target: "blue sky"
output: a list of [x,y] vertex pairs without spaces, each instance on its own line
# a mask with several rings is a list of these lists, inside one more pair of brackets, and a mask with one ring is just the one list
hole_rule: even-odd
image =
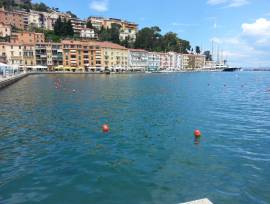
[[[270,0],[175,0],[136,0],[131,1],[123,0],[43,0],[41,1],[52,7],[57,7],[62,11],[70,10],[83,19],[92,15],[110,17],[121,18],[138,23],[140,28],[147,26],[152,26],[156,25],[160,27],[163,33],[170,31],[176,32],[182,38],[190,41],[193,46],[199,45],[204,49],[211,49],[211,42],[214,41],[215,49],[223,50],[223,56],[228,59],[231,65],[244,66],[252,67],[253,66],[270,66]],[[42,2],[39,0],[33,0],[33,2]]]

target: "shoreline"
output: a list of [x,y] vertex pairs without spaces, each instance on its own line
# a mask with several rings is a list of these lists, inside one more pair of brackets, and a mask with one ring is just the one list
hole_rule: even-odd
[[[21,73],[5,78],[0,78],[0,90],[7,87],[7,86],[11,85],[24,78],[30,75],[50,74],[60,74],[58,75],[65,74],[72,75],[76,74],[93,75],[107,75],[106,73],[102,72],[65,72],[59,71],[61,72],[49,71],[41,71],[39,72],[25,72]],[[187,73],[191,73],[210,72],[208,73],[215,72],[222,72],[219,70],[214,70],[216,71],[210,70],[183,70],[183,71],[155,72],[113,72],[109,74],[112,75],[119,75],[138,74],[147,74],[145,75],[154,74],[168,74]]]

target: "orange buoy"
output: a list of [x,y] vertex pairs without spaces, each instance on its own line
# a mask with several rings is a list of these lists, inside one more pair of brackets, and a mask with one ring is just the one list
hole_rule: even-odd
[[194,133],[195,138],[196,137],[200,137],[201,135],[201,134],[200,130],[195,130]]
[[102,127],[103,132],[105,133],[109,132],[110,129],[108,125],[106,124],[105,123]]

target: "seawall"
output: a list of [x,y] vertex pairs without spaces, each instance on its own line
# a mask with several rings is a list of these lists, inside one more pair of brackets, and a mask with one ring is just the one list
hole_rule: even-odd
[[15,76],[13,76],[6,78],[0,79],[0,89],[4,88],[20,80],[29,75],[29,73],[22,73]]

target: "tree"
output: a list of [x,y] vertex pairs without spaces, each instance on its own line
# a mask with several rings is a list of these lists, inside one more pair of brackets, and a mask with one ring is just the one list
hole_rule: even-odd
[[195,49],[196,54],[200,54],[201,52],[200,47],[198,46],[196,46]]
[[159,51],[156,49],[160,48],[160,43],[159,43],[161,36],[160,32],[161,32],[160,28],[158,27],[150,27],[152,28],[147,27],[142,29],[137,33],[137,35],[135,43],[135,48],[139,48],[151,51]]
[[93,25],[92,25],[91,21],[87,21],[86,27],[90,29],[93,29]]
[[62,41],[61,40],[60,36],[56,35],[53,31],[45,31],[45,35],[46,41],[58,42]]
[[142,29],[137,33],[137,37],[135,43],[135,48],[139,48],[144,49],[149,51],[153,51],[162,52],[160,51],[166,52],[171,51],[181,53],[187,53],[188,50],[190,50],[190,45],[189,41],[188,41],[178,38],[177,34],[172,32],[167,33],[163,36],[159,33],[161,33],[161,29],[159,27],[155,26],[150,28],[148,27]]
[[212,61],[212,56],[210,51],[206,51],[203,53],[206,57],[206,61]]
[[14,8],[16,5],[14,0],[0,0],[0,6],[5,8],[6,10],[10,10]]
[[61,29],[62,25],[62,21],[60,17],[56,20],[56,21],[54,25],[54,33],[59,36],[61,35],[62,30]]
[[181,45],[176,33],[170,32],[166,34],[161,38],[161,44],[162,50],[167,52],[170,51],[176,52],[180,52],[181,49],[180,48]]
[[64,20],[63,22],[60,17],[56,20],[54,27],[54,34],[62,37],[73,37],[74,35],[74,30],[72,26],[72,24],[70,20],[68,21]]
[[114,43],[120,44],[120,37],[119,39],[120,33],[120,26],[116,24],[112,24],[111,27],[111,29],[109,29],[110,34],[111,38],[111,39],[108,40]]

